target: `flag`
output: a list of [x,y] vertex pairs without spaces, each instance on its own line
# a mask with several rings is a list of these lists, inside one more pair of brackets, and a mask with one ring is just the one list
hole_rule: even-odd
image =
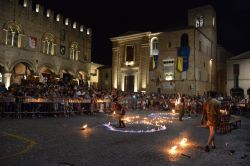
[[152,69],[157,69],[158,63],[158,55],[155,55],[153,56],[154,60],[154,68]]
[[184,71],[183,70],[183,57],[179,56],[177,58],[177,70],[180,72]]
[[36,48],[37,44],[37,38],[32,36],[30,36],[28,37],[29,41],[29,44],[30,48],[34,48],[32,49]]

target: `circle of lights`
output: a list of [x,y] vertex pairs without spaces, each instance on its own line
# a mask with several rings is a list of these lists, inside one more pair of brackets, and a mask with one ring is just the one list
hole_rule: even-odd
[[165,125],[161,125],[157,127],[159,128],[148,129],[144,130],[128,130],[124,129],[126,130],[115,128],[117,127],[112,126],[110,122],[106,124],[103,124],[103,126],[107,127],[108,130],[113,131],[127,133],[151,133],[159,131],[162,131],[167,129]]
[[[175,120],[179,119],[179,113],[152,113],[148,115],[148,117],[153,118],[160,118],[170,120]],[[192,118],[190,117],[183,117],[182,119],[186,120]]]
[[[130,130],[117,128],[109,122],[110,123],[103,124],[108,130],[112,131],[128,133],[151,133],[166,130],[166,124],[171,123],[173,123],[173,120],[179,119],[178,115],[180,115],[177,113],[152,113],[144,117],[140,117],[139,115],[135,116],[125,116],[127,117],[122,120],[124,120],[126,124],[130,124],[135,125],[141,124],[149,126],[155,126],[155,128],[139,130]],[[190,117],[183,117],[183,119],[190,119]]]

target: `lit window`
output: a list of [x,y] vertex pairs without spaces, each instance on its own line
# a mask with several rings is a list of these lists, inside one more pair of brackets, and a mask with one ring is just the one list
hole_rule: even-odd
[[170,80],[174,80],[174,73],[175,69],[174,64],[174,59],[165,59],[164,61],[163,59],[164,72],[165,80],[170,81]]
[[80,52],[79,48],[79,44],[76,42],[72,42],[70,49],[70,59],[75,60],[77,61],[79,57],[78,57]]
[[154,55],[158,55],[159,54],[158,45],[158,41],[157,37],[153,37],[151,40],[151,51],[150,55],[153,56]]
[[60,19],[60,14],[57,14],[56,17],[56,21],[58,21],[59,23]]
[[51,55],[55,55],[55,50],[56,50],[55,48],[56,44],[54,35],[49,33],[45,33],[42,39],[42,52],[45,54]]
[[203,27],[204,21],[203,16],[200,16],[200,27]]
[[90,29],[88,27],[87,31],[87,35],[90,35]]
[[198,20],[197,17],[195,23],[197,29],[200,25],[199,24],[199,18]]
[[84,26],[82,24],[80,27],[80,32],[83,32],[84,30]]
[[50,17],[50,10],[48,9],[46,13],[46,17]]
[[76,28],[77,25],[75,21],[73,24],[73,29],[77,29]]
[[202,16],[198,17],[196,17],[195,22],[195,26],[196,28],[201,27],[205,26],[204,25],[204,17]]
[[36,4],[36,11],[38,14],[39,10],[39,4]]
[[6,27],[6,29],[5,44],[8,45],[13,46],[11,47],[16,47],[20,48],[21,46],[21,27],[17,24],[14,22],[9,22]]
[[23,7],[27,7],[27,0],[24,0],[23,5]]
[[65,20],[65,25],[67,25],[68,27],[69,23],[69,19],[67,17]]

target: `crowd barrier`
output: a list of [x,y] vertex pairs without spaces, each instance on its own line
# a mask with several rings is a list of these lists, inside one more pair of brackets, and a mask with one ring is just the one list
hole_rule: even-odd
[[21,97],[0,97],[0,116],[11,116],[19,118],[23,116],[31,116],[52,115],[61,115],[68,116],[75,113],[91,112],[91,99],[73,98],[41,98]]

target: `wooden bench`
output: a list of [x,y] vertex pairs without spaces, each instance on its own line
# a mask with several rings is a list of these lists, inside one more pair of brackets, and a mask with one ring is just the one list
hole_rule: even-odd
[[231,115],[231,117],[229,121],[229,127],[230,131],[233,129],[235,129],[239,127],[240,129],[241,127],[241,121],[240,117],[235,115]]

